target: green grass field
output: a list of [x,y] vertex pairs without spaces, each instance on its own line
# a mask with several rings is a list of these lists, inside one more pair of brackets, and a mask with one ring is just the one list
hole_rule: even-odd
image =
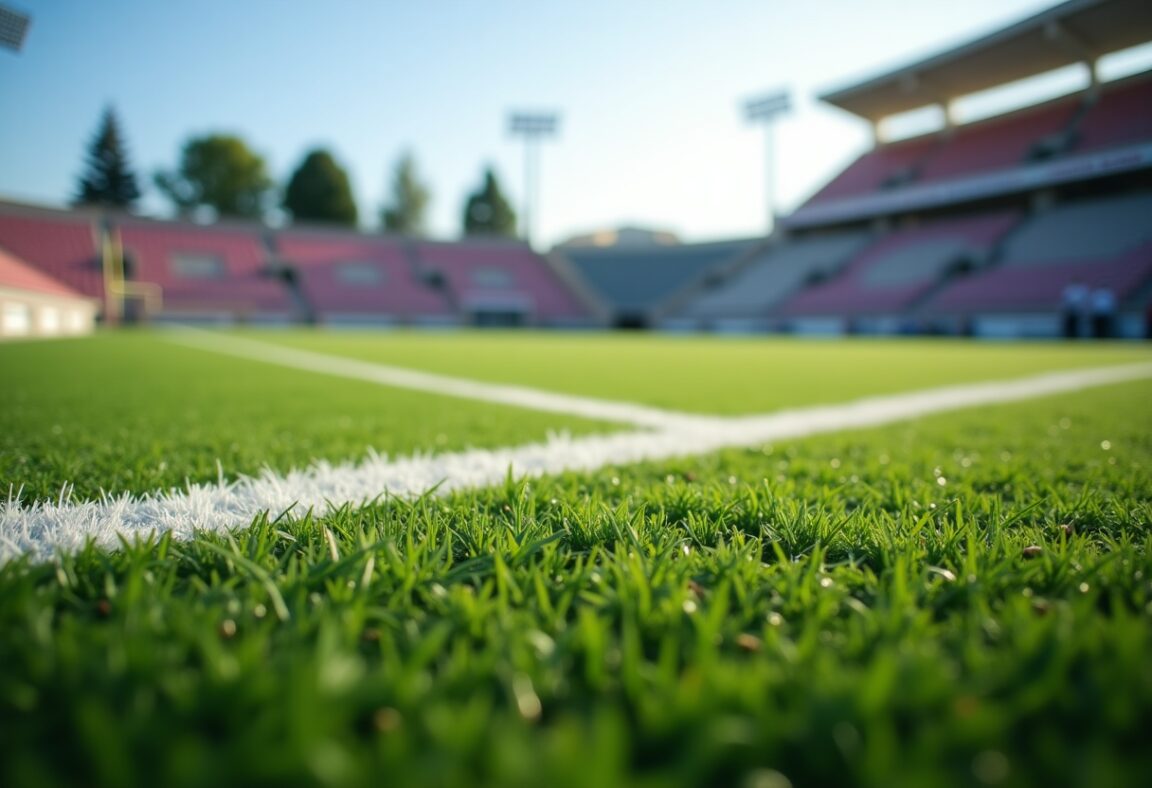
[[1053,370],[1150,360],[1152,356],[1145,348],[1122,344],[1092,347],[1063,344],[974,344],[961,340],[879,340],[838,341],[766,338],[615,334],[551,334],[516,332],[419,333],[403,332],[377,333],[278,331],[247,335],[269,342],[493,382],[509,382],[589,396],[640,402],[659,407],[711,414],[754,413],[964,382],[1010,378]]
[[246,361],[173,344],[153,335],[102,335],[92,339],[0,346],[0,367],[5,373],[0,389],[0,496],[6,496],[10,484],[22,488],[25,500],[56,499],[65,483],[73,485],[76,497],[91,498],[105,492],[144,492],[217,479],[222,471],[226,479],[268,467],[284,471],[317,459],[359,459],[370,449],[383,453],[407,453],[502,445],[543,439],[551,429],[578,433],[616,428],[579,419],[378,386]]
[[[801,786],[1136,785],[1152,770],[1152,497],[1152,380],[673,461],[614,467],[411,501],[389,500],[320,517],[258,521],[236,533],[65,554],[52,564],[17,560],[0,568],[0,785],[636,785]],[[179,348],[147,334],[84,341],[0,346],[0,479],[46,496],[66,481],[83,491],[142,491],[226,473],[362,456],[366,446],[403,451],[534,441],[554,427],[583,433],[621,427],[374,386]],[[395,364],[701,412],[742,413],[1047,370],[1150,359],[1140,347],[994,346],[955,343],[735,341],[651,337],[269,333],[258,338]]]

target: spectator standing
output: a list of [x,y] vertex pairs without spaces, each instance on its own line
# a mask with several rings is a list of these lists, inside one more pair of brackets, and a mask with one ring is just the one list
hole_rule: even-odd
[[1063,336],[1068,339],[1074,339],[1081,336],[1081,324],[1088,305],[1089,295],[1089,289],[1082,283],[1073,280],[1064,289],[1062,295],[1062,324]]
[[1117,305],[1114,291],[1107,287],[1098,287],[1091,294],[1092,336],[1097,339],[1103,339],[1110,338],[1113,334],[1113,327]]

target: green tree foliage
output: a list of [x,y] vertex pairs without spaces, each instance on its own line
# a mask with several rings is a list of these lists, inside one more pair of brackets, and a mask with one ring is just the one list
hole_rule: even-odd
[[130,166],[118,120],[112,108],[108,107],[104,111],[99,128],[89,144],[84,171],[79,181],[75,203],[79,205],[101,205],[125,209],[131,208],[140,195],[136,177]]
[[210,134],[188,140],[183,148],[179,169],[173,172],[158,172],[155,177],[156,186],[173,202],[178,211],[185,214],[199,208],[209,207],[219,216],[250,218],[263,218],[274,183],[268,175],[265,160],[236,135]]
[[381,221],[385,230],[412,235],[423,235],[426,230],[426,213],[431,197],[429,189],[420,181],[416,169],[414,157],[410,152],[406,152],[397,162],[393,179],[391,203],[385,206],[381,214]]
[[358,212],[346,172],[327,150],[315,149],[308,153],[291,177],[284,194],[283,205],[292,215],[294,221],[310,221],[352,226],[357,222]]
[[516,237],[516,214],[503,194],[493,169],[489,167],[485,169],[484,183],[481,189],[469,196],[465,208],[463,220],[464,230],[467,235],[488,235]]

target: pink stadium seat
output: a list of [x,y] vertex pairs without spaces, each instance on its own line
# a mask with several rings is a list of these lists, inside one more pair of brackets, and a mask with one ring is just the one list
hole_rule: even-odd
[[969,313],[1007,310],[1058,310],[1063,288],[1074,280],[1091,287],[1110,287],[1121,302],[1133,295],[1152,275],[1152,226],[1146,218],[1152,214],[1152,192],[1134,192],[1061,204],[1024,222],[1002,243],[1000,264],[958,281],[933,296],[925,308],[933,312]]
[[287,231],[277,235],[279,257],[296,270],[305,297],[321,320],[356,320],[411,321],[423,318],[452,319],[455,311],[443,295],[417,279],[399,241],[386,237],[316,231]]
[[76,214],[27,213],[17,210],[9,211],[6,206],[0,206],[0,245],[10,252],[84,295],[95,298],[103,298],[103,277],[97,245],[97,232],[88,216]]
[[879,146],[863,154],[809,200],[810,204],[872,193],[878,190],[890,179],[912,171],[914,167],[938,145],[938,136],[933,134]]
[[466,310],[506,308],[522,312],[532,322],[551,322],[577,319],[585,316],[587,312],[543,259],[524,244],[495,241],[466,241],[453,243],[422,243],[417,246],[417,254],[424,268],[440,272],[457,303]]
[[895,231],[866,248],[834,279],[798,293],[780,309],[779,314],[785,316],[895,314],[907,308],[931,290],[945,273],[949,265],[960,259],[984,255],[1019,219],[1014,213],[998,213],[981,216],[941,220],[919,227]]
[[1082,98],[1077,95],[1065,97],[1034,107],[956,127],[952,135],[921,165],[920,176],[921,181],[934,181],[1015,166],[1024,162],[1033,145],[1048,136],[1066,130]]
[[1041,270],[1011,267],[995,268],[957,283],[932,301],[931,308],[933,312],[988,312],[1018,310],[1056,310],[1060,308],[1062,292],[1068,284],[1078,282],[1093,287],[1109,287],[1122,302],[1152,276],[1152,243],[1115,258],[1098,260],[1081,260],[1046,266]]
[[1078,150],[1089,151],[1138,142],[1152,142],[1152,74],[1147,73],[1103,86],[1099,99],[1087,110],[1078,127]]
[[283,283],[267,275],[267,262],[259,228],[235,228],[162,222],[126,221],[118,227],[130,269],[128,278],[159,285],[163,291],[164,312],[168,314],[221,314],[238,318],[291,317],[292,305],[287,289]]

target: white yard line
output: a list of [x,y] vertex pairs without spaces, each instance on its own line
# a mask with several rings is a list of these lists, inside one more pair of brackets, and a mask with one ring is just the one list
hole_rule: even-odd
[[345,378],[528,409],[658,429],[678,428],[690,424],[708,424],[714,420],[710,417],[664,410],[633,403],[570,395],[520,386],[482,382],[299,349],[195,329],[181,328],[164,335],[169,341],[209,351],[312,372]]
[[363,462],[332,464],[323,460],[306,469],[280,475],[271,471],[230,482],[190,486],[187,490],[77,503],[0,503],[0,564],[26,553],[36,560],[49,560],[57,551],[75,549],[91,538],[102,547],[115,548],[122,539],[171,531],[177,538],[188,538],[200,530],[225,530],[246,526],[260,513],[304,512],[309,509],[320,515],[347,504],[359,504],[386,495],[411,498],[437,487],[440,493],[498,485],[508,477],[532,477],[569,471],[593,471],[607,466],[709,453],[724,448],[759,445],[765,442],[898,422],[934,413],[1014,401],[1152,377],[1152,363],[1044,374],[1016,380],[952,386],[758,416],[681,422],[663,429],[576,438],[556,436],[541,444],[395,459],[374,456]]

